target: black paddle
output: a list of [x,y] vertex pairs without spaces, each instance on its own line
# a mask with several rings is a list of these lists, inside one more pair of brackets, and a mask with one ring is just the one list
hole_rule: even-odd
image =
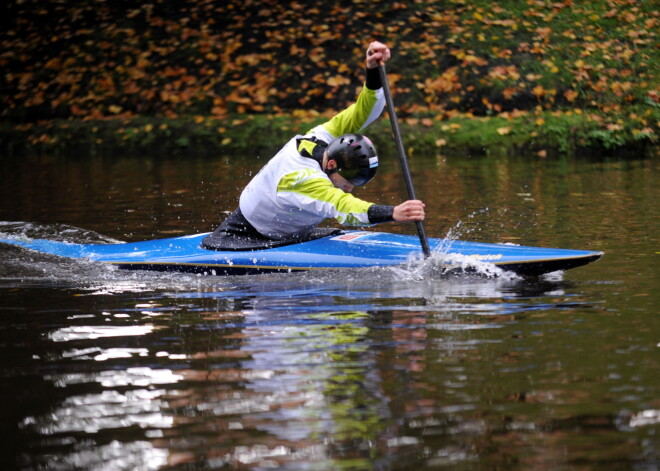
[[[409,168],[395,111],[394,104],[389,85],[385,66],[382,62],[378,67],[385,95],[387,108],[394,137],[396,143],[402,169],[404,178],[408,191],[409,199],[416,200],[412,179]],[[423,252],[426,258],[430,256],[430,250],[422,221],[415,221]]]

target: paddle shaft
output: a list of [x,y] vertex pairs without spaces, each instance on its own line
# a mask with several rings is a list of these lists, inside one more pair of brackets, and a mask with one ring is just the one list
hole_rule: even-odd
[[[394,104],[387,77],[385,65],[381,63],[378,67],[385,95],[387,108],[393,133],[399,156],[401,166],[408,193],[409,199],[416,200],[415,192],[409,167],[396,115]],[[419,237],[423,252],[426,257],[430,257],[430,249],[422,221],[415,221]]]

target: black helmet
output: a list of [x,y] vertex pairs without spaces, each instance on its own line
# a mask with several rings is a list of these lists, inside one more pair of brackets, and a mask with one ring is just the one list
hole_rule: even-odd
[[335,160],[339,174],[352,184],[357,186],[361,186],[369,182],[375,175],[378,165],[378,157],[373,143],[365,136],[358,134],[348,134],[337,137],[330,143],[327,150],[329,159]]

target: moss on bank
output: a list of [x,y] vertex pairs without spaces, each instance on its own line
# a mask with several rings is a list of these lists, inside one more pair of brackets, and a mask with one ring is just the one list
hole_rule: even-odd
[[[129,119],[77,120],[55,120],[24,124],[0,123],[0,151],[5,155],[47,154],[54,155],[183,155],[271,155],[294,134],[305,131],[326,118],[312,115],[277,116],[255,115],[238,115],[232,119],[221,119],[203,116],[171,118],[138,117]],[[523,151],[540,156],[557,153],[570,155],[580,151],[613,151],[624,148],[635,150],[657,145],[660,125],[660,106],[655,105],[636,109],[628,109],[626,113],[586,113],[580,110],[519,112],[480,117],[464,114],[441,120],[431,116],[410,117],[401,121],[404,142],[410,154],[417,152],[443,154],[468,153],[510,153]],[[369,134],[379,147],[392,145],[389,120],[381,119],[370,127]]]

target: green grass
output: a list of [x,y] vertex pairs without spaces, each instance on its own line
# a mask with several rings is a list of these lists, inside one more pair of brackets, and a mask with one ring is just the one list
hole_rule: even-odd
[[[38,124],[14,125],[0,124],[0,148],[5,149],[5,154],[98,155],[198,155],[271,156],[292,136],[322,122],[322,118],[315,119],[285,116],[243,115],[229,121],[205,117],[162,119],[143,117],[119,120],[81,121],[56,120]],[[657,135],[649,123],[660,121],[660,107],[651,107],[629,112],[625,120],[617,112],[608,115],[576,111],[541,111],[530,113],[478,117],[463,115],[440,121],[429,118],[406,118],[400,123],[407,151],[440,154],[493,153],[504,154],[525,151],[531,156],[543,156],[557,152],[570,155],[590,149],[597,151],[614,151],[621,148],[640,149],[657,144]],[[392,145],[390,122],[383,118],[370,127],[368,133],[379,147]]]

